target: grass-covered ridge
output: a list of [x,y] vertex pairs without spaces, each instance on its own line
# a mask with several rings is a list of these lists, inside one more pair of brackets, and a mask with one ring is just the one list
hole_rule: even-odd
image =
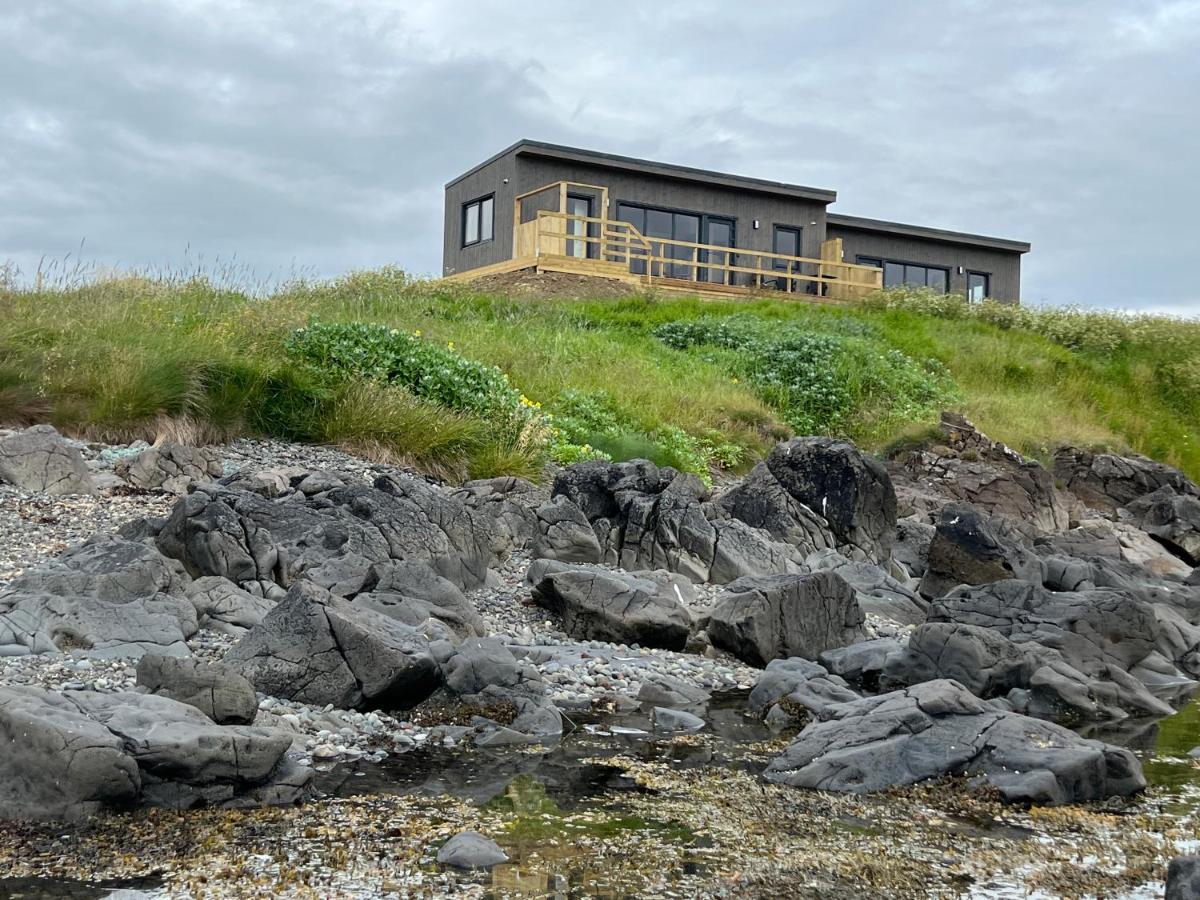
[[260,434],[340,444],[456,478],[509,473],[536,476],[549,459],[643,456],[703,474],[709,465],[741,469],[793,430],[844,434],[877,451],[926,431],[942,408],[959,408],[992,436],[1037,456],[1064,442],[1138,450],[1200,476],[1200,324],[1156,317],[963,305],[930,295],[891,292],[850,308],[767,300],[745,303],[645,298],[614,300],[517,299],[477,293],[468,286],[416,281],[386,270],[355,274],[327,283],[291,285],[258,299],[199,280],[108,279],[66,289],[22,290],[0,287],[0,422],[51,421],[67,432],[114,440],[183,432],[193,440]]

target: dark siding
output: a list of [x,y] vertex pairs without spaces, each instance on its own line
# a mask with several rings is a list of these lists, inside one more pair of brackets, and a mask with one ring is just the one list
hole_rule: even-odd
[[[512,257],[512,214],[514,198],[520,192],[517,188],[515,151],[501,156],[463,178],[449,185],[445,192],[443,268],[444,275],[505,261]],[[462,248],[462,205],[477,198],[495,193],[494,222],[494,235],[493,240]],[[509,180],[508,184],[502,183],[505,178]]]
[[[858,255],[948,268],[950,272],[950,288],[952,292],[966,293],[967,271],[987,272],[991,277],[991,299],[1009,302],[1019,302],[1021,253],[976,247],[952,242],[895,235],[830,224],[827,237],[843,239],[844,262],[855,263]],[[960,275],[959,266],[965,270]]]
[[[521,153],[517,165],[519,194],[549,183],[563,180],[608,187],[610,200],[609,217],[616,217],[616,203],[624,201],[734,218],[736,222],[736,247],[770,252],[772,248],[772,224],[802,227],[802,255],[818,258],[825,229],[825,203],[820,201],[779,197],[744,189],[733,189],[652,175],[610,170],[603,167],[544,158]],[[759,230],[752,229],[755,218],[760,222]]]

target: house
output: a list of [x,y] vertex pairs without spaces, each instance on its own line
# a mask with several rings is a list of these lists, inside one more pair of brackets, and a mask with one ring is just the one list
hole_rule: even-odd
[[836,300],[861,296],[883,286],[917,285],[966,295],[972,301],[991,299],[1014,303],[1019,301],[1021,256],[1031,248],[1024,242],[838,214],[827,209],[836,199],[835,191],[746,177],[527,140],[521,140],[446,184],[443,275],[459,281],[523,268],[597,275],[662,289],[721,296],[768,289]]

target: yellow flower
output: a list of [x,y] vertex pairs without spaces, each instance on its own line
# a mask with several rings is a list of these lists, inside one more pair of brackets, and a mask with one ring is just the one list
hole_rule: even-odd
[[448,341],[447,344],[447,348],[451,350],[453,350],[455,345],[453,341]]
[[735,378],[730,379],[733,384],[738,384],[740,380],[735,377]]
[[417,337],[421,337],[423,332],[419,329],[415,329],[417,330],[414,330],[413,335]]

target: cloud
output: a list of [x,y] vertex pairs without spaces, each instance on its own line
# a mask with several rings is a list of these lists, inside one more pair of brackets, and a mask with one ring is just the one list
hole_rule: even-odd
[[542,2],[284,2],[58,2],[0,11],[0,258],[14,258],[25,270],[78,248],[102,265],[173,266],[198,257],[236,259],[262,274],[321,273],[392,263],[420,273],[440,270],[442,183],[521,136],[838,189],[840,211],[1031,240],[1024,293],[1029,299],[1200,312],[1200,294],[1188,264],[1194,256],[1193,209],[1200,205],[1200,123],[1194,113],[1200,86],[1200,3],[1014,2],[943,0],[917,5],[852,2],[831,6],[696,2],[622,8]]

